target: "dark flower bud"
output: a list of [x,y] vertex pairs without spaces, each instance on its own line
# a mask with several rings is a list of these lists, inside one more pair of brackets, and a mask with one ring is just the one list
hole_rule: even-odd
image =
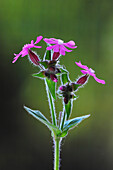
[[53,60],[50,60],[48,64],[49,64],[49,67],[54,66],[56,65],[57,61]]
[[38,56],[33,52],[29,49],[28,52],[30,61],[35,65],[39,65],[39,62],[37,61],[40,61]]
[[64,103],[67,104],[68,104],[69,98],[68,100],[68,96],[65,96],[64,99]]
[[65,91],[66,87],[65,86],[61,86],[58,88],[62,91]]
[[53,55],[52,60],[55,60],[59,58],[60,54],[59,52],[54,52]]
[[70,99],[74,98],[73,97],[72,93],[71,95],[70,93]]
[[49,66],[49,71],[54,73],[55,71],[55,67],[51,66],[50,68]]
[[56,68],[55,70],[56,74],[59,73],[61,73],[60,69]]
[[82,76],[78,79],[76,83],[79,84],[83,85],[84,84],[87,82],[89,76],[87,74],[83,76]]
[[48,78],[50,78],[50,74],[46,71],[44,71],[45,76]]
[[57,82],[58,80],[55,74],[50,74],[50,77],[52,81]]
[[67,92],[72,92],[72,86],[71,85],[67,85]]

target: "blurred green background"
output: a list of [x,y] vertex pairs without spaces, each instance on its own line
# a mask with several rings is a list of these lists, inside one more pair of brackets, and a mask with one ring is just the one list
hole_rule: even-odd
[[[86,120],[76,128],[71,131],[67,137],[63,140],[61,150],[62,150],[61,157],[61,169],[66,170],[70,169],[81,170],[85,169],[88,170],[113,170],[113,91],[112,87],[113,81],[113,0],[75,0],[71,1],[65,0],[32,0],[34,1],[26,0],[0,0],[0,52],[1,60],[0,64],[1,82],[1,112],[0,118],[1,122],[0,155],[0,170],[6,170],[10,169],[15,170],[30,170],[34,169],[45,170],[51,170],[53,167],[53,142],[50,133],[46,127],[36,120],[27,114],[23,108],[24,104],[29,107],[40,110],[50,121],[50,115],[44,83],[43,81],[32,77],[31,74],[39,71],[37,67],[32,66],[28,60],[27,57],[21,58],[14,64],[11,63],[13,59],[13,53],[19,53],[23,45],[30,42],[33,38],[35,40],[37,36],[41,35],[48,38],[53,37],[62,39],[66,42],[70,40],[74,40],[78,48],[67,54],[61,58],[61,64],[64,64],[70,72],[70,78],[73,82],[80,74],[80,69],[75,65],[75,61],[81,61],[96,71],[97,77],[105,80],[107,84],[103,85],[98,83],[91,77],[87,85],[78,92],[79,98],[74,103],[72,117],[74,117],[86,114],[91,114],[91,117]],[[44,47],[38,50],[38,54],[42,57],[46,48],[46,44],[42,41],[39,43]],[[56,108],[57,106],[57,113],[62,109],[61,100],[57,99]]]

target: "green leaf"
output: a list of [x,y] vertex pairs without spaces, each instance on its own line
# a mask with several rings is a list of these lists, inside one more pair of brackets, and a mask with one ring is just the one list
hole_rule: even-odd
[[44,72],[42,70],[41,72],[33,74],[32,75],[32,76],[43,79],[44,78],[45,78]]
[[66,130],[62,132],[57,135],[59,137],[64,137],[68,134],[68,130]]
[[56,83],[54,82],[50,79],[46,78],[45,80],[48,86],[50,92],[53,98],[56,100]]
[[48,67],[48,62],[46,61],[40,61],[39,63],[45,67],[46,70]]
[[73,100],[69,100],[68,104],[65,104],[65,111],[67,116],[67,120],[68,120],[71,114],[73,102]]
[[24,109],[31,115],[35,118],[40,121],[47,126],[50,130],[58,132],[56,131],[59,131],[58,127],[55,126],[51,124],[48,120],[41,112],[37,110],[33,110],[25,106],[24,105]]
[[68,130],[75,127],[80,123],[81,123],[81,121],[89,117],[91,115],[84,115],[86,116],[76,117],[76,118],[65,121],[63,129],[63,131],[66,130]]
[[52,60],[53,51],[51,50],[46,50],[46,51],[44,55],[44,59],[42,60]]
[[69,75],[68,71],[67,73],[61,74],[61,80],[62,84],[67,84],[65,83],[70,82]]

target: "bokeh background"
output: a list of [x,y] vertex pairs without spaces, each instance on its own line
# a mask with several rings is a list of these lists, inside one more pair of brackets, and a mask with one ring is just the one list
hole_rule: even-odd
[[[70,78],[73,82],[80,74],[80,69],[75,65],[75,61],[82,61],[82,63],[87,65],[95,70],[97,77],[105,80],[107,84],[103,85],[98,83],[91,77],[87,85],[78,92],[79,98],[74,103],[73,113],[71,117],[74,117],[86,114],[91,114],[91,117],[86,120],[70,132],[68,136],[63,140],[61,150],[61,170],[75,169],[80,170],[86,169],[87,170],[113,170],[113,87],[112,89],[113,81],[113,1],[111,0],[60,0],[9,0],[0,1],[0,52],[1,94],[0,131],[0,170],[6,170],[10,169],[15,170],[30,170],[34,169],[43,170],[51,170],[53,167],[53,142],[50,133],[46,127],[36,120],[27,114],[23,107],[24,104],[29,107],[40,110],[50,121],[50,115],[44,83],[43,81],[32,77],[32,73],[35,73],[39,71],[37,67],[32,66],[28,60],[27,57],[21,58],[14,64],[11,63],[13,59],[13,53],[19,53],[23,45],[30,42],[33,38],[35,40],[37,36],[41,35],[48,38],[53,37],[62,39],[66,42],[70,40],[74,40],[78,48],[67,54],[61,58],[61,64],[64,64],[70,72]],[[38,50],[38,54],[42,57],[46,48],[46,44],[42,41],[39,43],[44,47]],[[57,99],[56,108],[57,106],[57,113],[62,109],[61,100]]]

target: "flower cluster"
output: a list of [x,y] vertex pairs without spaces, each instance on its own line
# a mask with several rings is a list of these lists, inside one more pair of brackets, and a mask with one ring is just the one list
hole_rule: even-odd
[[68,104],[69,100],[72,99],[76,99],[77,98],[75,94],[73,93],[76,92],[79,86],[77,85],[79,84],[73,83],[67,83],[64,85],[59,87],[59,89],[61,92],[58,91],[58,93],[60,93],[64,98],[64,103],[67,104]]
[[[13,54],[15,55],[14,59],[12,63],[15,63],[16,61],[20,56],[23,57],[27,55],[28,55],[30,60],[34,65],[39,67],[40,68],[40,72],[36,74],[35,75],[39,78],[45,78],[50,79],[54,82],[56,83],[58,80],[57,74],[64,74],[64,72],[62,72],[62,66],[61,66],[58,64],[60,56],[63,55],[64,57],[65,53],[66,52],[70,52],[73,50],[69,50],[77,48],[77,46],[75,46],[75,42],[71,40],[71,41],[64,43],[64,41],[60,39],[50,38],[43,38],[42,36],[38,36],[35,43],[34,43],[33,39],[30,44],[27,44],[23,46],[22,51],[18,54]],[[93,69],[89,68],[85,65],[82,65],[80,61],[79,62],[75,62],[77,66],[85,70],[81,70],[81,71],[83,74],[82,76],[77,79],[77,81],[72,83],[67,80],[67,83],[62,86],[59,87],[59,89],[64,99],[64,103],[67,104],[69,100],[76,98],[74,92],[78,90],[78,88],[83,86],[83,85],[87,83],[90,76],[93,76],[94,78],[98,83],[105,84],[105,81],[100,79],[96,77],[95,72]],[[41,48],[41,46],[37,46],[36,44],[38,44],[42,39],[47,43],[46,54],[46,56],[49,55],[47,56],[49,57],[44,56],[43,60],[40,60],[39,56],[34,52],[30,49],[33,48]],[[52,54],[47,54],[47,52],[49,52]],[[71,48],[69,49],[66,48]]]
[[56,74],[61,73],[61,72],[57,65],[57,61],[53,60],[47,61],[47,60],[42,63],[46,63],[47,67],[47,69],[43,70],[45,71],[42,71],[45,76],[46,77],[50,79],[55,82],[59,81],[58,80],[57,76],[56,75]]
[[[56,44],[51,46],[50,46],[45,49],[49,50],[53,49],[54,53],[55,52],[53,56],[53,60],[55,60],[59,57],[60,53],[61,55],[65,55],[65,50],[66,52],[70,52],[73,50],[69,50],[65,47],[71,48],[74,49],[72,48],[77,48],[77,46],[75,46],[75,42],[74,41],[70,41],[66,43],[65,44],[62,40],[58,39],[52,38],[49,39],[45,38],[44,41],[48,44]],[[37,37],[37,39],[35,43],[34,42],[32,39],[30,44],[26,44],[23,46],[22,51],[18,54],[13,54],[15,55],[14,59],[12,63],[15,63],[16,61],[19,57],[19,56],[23,57],[27,55],[28,55],[29,51],[29,49],[34,48],[41,48],[41,46],[36,46],[35,44],[39,43],[43,37],[42,36],[38,36],[40,37]]]

